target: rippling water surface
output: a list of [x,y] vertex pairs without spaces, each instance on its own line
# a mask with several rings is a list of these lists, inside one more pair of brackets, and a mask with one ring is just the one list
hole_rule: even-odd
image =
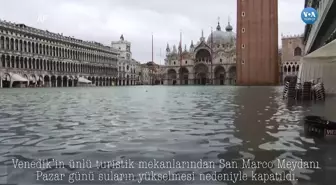
[[[21,184],[35,184],[34,169],[16,170],[12,169],[13,164],[12,159],[18,159],[28,161],[39,159],[57,159],[66,161],[73,159],[107,160],[119,160],[131,158],[136,161],[156,159],[185,161],[190,160],[200,160],[216,161],[220,159],[233,160],[248,158],[263,161],[271,161],[278,158],[314,160],[319,161],[323,166],[323,170],[302,169],[295,171],[300,183],[304,184],[309,181],[319,184],[329,183],[330,174],[335,174],[336,141],[332,138],[318,139],[305,137],[301,120],[304,115],[312,113],[322,115],[335,120],[336,101],[334,97],[329,98],[325,103],[307,103],[285,102],[281,97],[282,88],[274,87],[246,87],[194,86],[179,87],[157,86],[139,86],[137,87],[82,88],[10,89],[0,89],[0,183],[13,182]],[[175,173],[192,172],[197,176],[203,173],[209,173],[213,171],[224,172],[229,169],[214,169],[197,168],[188,170],[170,169],[155,170],[160,172],[169,170]],[[172,184],[207,184],[196,180],[187,182],[168,182]],[[108,182],[112,184],[137,184],[131,181],[126,182]],[[226,182],[208,181],[212,184],[225,184]],[[126,169],[117,169],[113,172],[121,172]],[[140,169],[132,169],[132,172],[140,172]],[[159,184],[164,182],[153,182],[153,184]],[[72,171],[65,167],[64,171]],[[244,184],[249,182],[238,182]]]

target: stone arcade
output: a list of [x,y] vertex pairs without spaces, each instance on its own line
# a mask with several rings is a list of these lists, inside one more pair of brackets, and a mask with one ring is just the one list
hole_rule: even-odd
[[97,86],[111,86],[117,83],[117,69],[118,51],[108,46],[96,42],[84,41],[70,37],[63,36],[63,34],[58,34],[30,27],[23,24],[17,24],[0,20],[0,87],[24,87],[28,86],[33,87],[69,87],[78,86],[81,84],[91,83]]
[[207,84],[222,85],[234,85],[236,82],[236,37],[232,27],[229,21],[224,33],[221,29],[219,21],[217,27],[208,37],[206,42],[203,32],[199,42],[195,46],[192,41],[188,52],[186,45],[183,52],[181,46],[179,46],[179,52],[174,44],[172,51],[167,43],[166,53],[167,52],[165,61],[164,84],[167,85],[203,85]]

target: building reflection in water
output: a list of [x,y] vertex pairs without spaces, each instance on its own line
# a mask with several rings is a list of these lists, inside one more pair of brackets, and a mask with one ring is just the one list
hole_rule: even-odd
[[[331,118],[331,110],[335,110],[336,103],[335,99],[322,103],[308,103],[300,104],[296,102],[285,102],[281,97],[281,89],[265,87],[242,87],[237,89],[236,96],[234,104],[237,105],[234,123],[235,129],[234,136],[242,140],[241,144],[228,149],[229,152],[223,153],[218,156],[220,159],[231,160],[236,160],[241,163],[243,158],[245,159],[249,158],[255,161],[271,161],[276,162],[276,159],[285,159],[289,161],[299,161],[301,160],[318,162],[322,169],[311,169],[297,168],[292,172],[299,182],[309,182],[314,184],[331,183],[329,176],[331,172],[331,166],[335,166],[336,163],[332,163],[332,158],[336,153],[334,147],[336,143],[334,139],[327,139],[319,140],[305,137],[303,129],[303,117],[307,114],[313,114],[322,115]],[[289,169],[280,168],[274,169],[260,168],[255,170],[251,169],[223,169],[221,173],[226,173],[243,171],[251,177],[252,171],[256,173],[288,173]],[[298,181],[287,182],[267,182],[267,184],[290,184],[295,183]],[[250,182],[240,182],[249,184]],[[254,182],[254,184],[259,184],[259,182]]]

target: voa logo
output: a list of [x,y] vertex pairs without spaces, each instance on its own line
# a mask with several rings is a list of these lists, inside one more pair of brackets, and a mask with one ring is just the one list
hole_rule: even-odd
[[301,19],[302,19],[304,23],[308,24],[312,24],[316,21],[318,17],[318,13],[314,8],[310,7],[307,8],[306,8],[302,11],[301,15]]

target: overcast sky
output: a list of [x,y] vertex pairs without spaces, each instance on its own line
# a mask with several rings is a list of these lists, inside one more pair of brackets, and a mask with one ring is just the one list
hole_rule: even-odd
[[[120,35],[124,34],[125,39],[132,43],[133,58],[143,63],[151,60],[151,39],[152,31],[154,34],[154,61],[158,63],[163,63],[167,42],[171,46],[174,44],[178,45],[180,32],[182,30],[183,37],[182,42],[189,46],[192,39],[196,43],[201,35],[202,28],[206,37],[211,33],[211,27],[215,28],[219,17],[223,29],[227,25],[229,16],[235,31],[236,27],[236,0],[166,0],[168,1],[160,0],[2,0],[0,8],[0,19],[4,19],[13,22],[23,23],[27,25],[42,29],[46,29],[52,32],[61,33],[68,36],[74,36],[80,39],[97,41],[107,45],[113,40],[119,40]],[[304,5],[304,0],[279,0],[279,41],[282,34],[302,34],[304,27],[300,15]]]

